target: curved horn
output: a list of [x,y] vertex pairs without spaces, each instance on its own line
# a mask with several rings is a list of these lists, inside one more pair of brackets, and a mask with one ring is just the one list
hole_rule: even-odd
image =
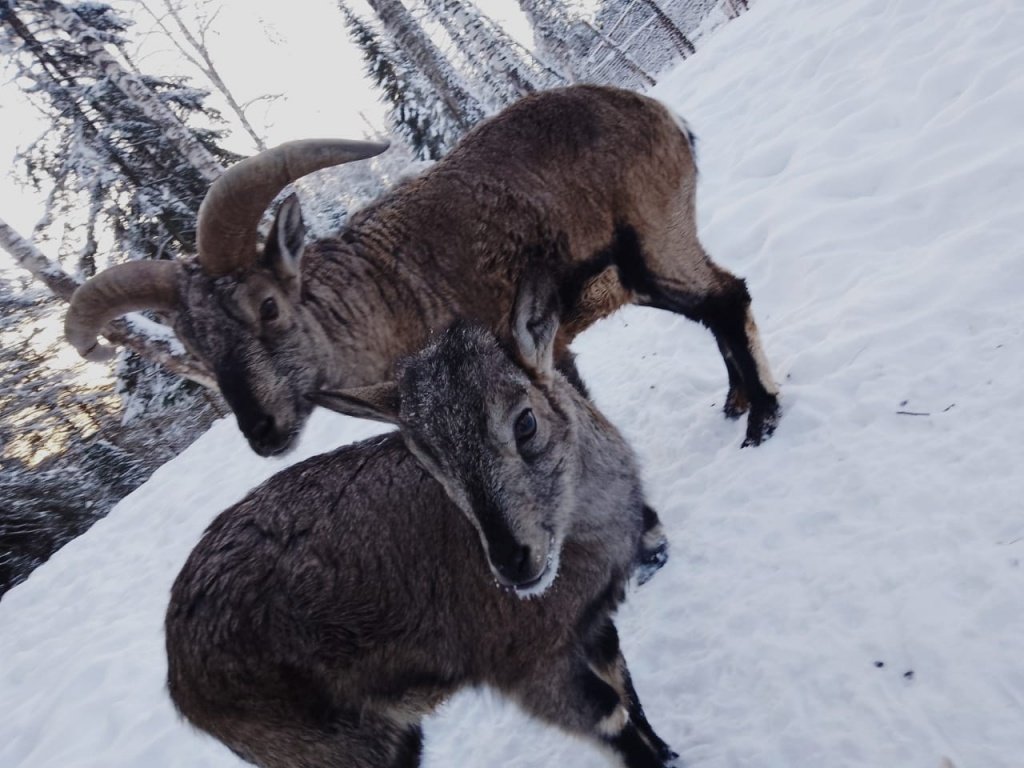
[[197,226],[197,244],[200,265],[205,273],[214,277],[222,276],[251,263],[254,257],[258,223],[267,207],[278,193],[289,183],[316,170],[374,156],[389,148],[387,143],[317,139],[288,142],[236,163],[212,184],[200,207]]
[[65,336],[84,358],[94,361],[108,360],[113,356],[112,347],[99,344],[98,335],[108,322],[129,312],[145,309],[173,310],[178,308],[178,285],[180,266],[177,262],[145,260],[116,265],[105,270],[77,288],[71,298],[65,321]]

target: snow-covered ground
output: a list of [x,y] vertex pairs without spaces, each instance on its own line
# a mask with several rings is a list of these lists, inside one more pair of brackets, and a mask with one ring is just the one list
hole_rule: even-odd
[[[743,427],[720,417],[726,377],[710,334],[685,320],[651,310],[626,310],[589,331],[577,344],[582,369],[600,405],[634,442],[673,545],[672,560],[649,585],[632,593],[619,618],[624,647],[651,721],[692,768],[841,766],[935,768],[947,757],[959,768],[1024,767],[1024,397],[1024,4],[1016,0],[760,0],[655,89],[689,118],[701,138],[700,216],[704,241],[718,261],[747,277],[768,352],[783,385],[785,414],[775,438],[760,448],[739,450]],[[239,765],[227,750],[177,720],[164,691],[162,620],[170,582],[211,517],[285,464],[252,456],[231,422],[223,422],[0,601],[0,766],[7,768],[194,768]],[[586,766],[606,764],[602,753],[527,719],[492,695],[460,695],[428,723],[426,765]],[[291,461],[373,433],[374,425],[318,414]]]

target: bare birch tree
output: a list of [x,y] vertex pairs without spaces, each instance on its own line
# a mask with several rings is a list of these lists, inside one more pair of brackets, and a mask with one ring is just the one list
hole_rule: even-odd
[[654,84],[655,80],[615,43],[581,15],[577,6],[562,0],[517,0],[533,29],[536,47],[541,58],[570,82],[595,82],[615,84],[627,87],[646,87]]
[[745,11],[749,9],[749,5],[748,0],[724,0],[724,7],[729,18],[735,18]]
[[[110,65],[110,54],[96,55],[105,42],[117,46],[126,24],[98,2],[84,7],[88,21],[67,10],[62,25],[55,20],[53,0],[27,0],[16,7],[6,0],[0,3],[0,44],[13,53],[11,61],[24,82],[31,84],[28,94],[52,121],[49,130],[22,155],[28,179],[40,189],[50,183],[46,216],[35,236],[46,236],[41,230],[59,224],[65,261],[72,242],[64,242],[68,232],[82,231],[77,274],[69,274],[58,260],[49,258],[31,241],[0,220],[0,246],[23,268],[62,301],[67,301],[82,278],[92,274],[98,247],[96,229],[100,222],[128,257],[160,256],[169,239],[176,239],[181,250],[192,247],[195,215],[206,189],[206,178],[190,162],[197,157],[220,168],[220,161],[203,145],[215,136],[188,128],[171,107],[187,112],[200,107],[201,95],[168,81],[141,76]],[[109,337],[169,371],[207,387],[214,386],[212,375],[198,362],[188,356],[168,328],[139,317],[110,325]],[[127,92],[115,86],[108,76],[113,71],[115,80],[133,82]],[[173,117],[171,128],[146,117]],[[180,155],[182,147],[198,147],[202,152]],[[183,130],[189,138],[184,142],[173,139]]]
[[[219,72],[210,51],[208,40],[209,33],[220,11],[219,4],[209,12],[198,13],[195,19],[187,19],[184,4],[177,0],[136,0],[139,4],[152,18],[167,39],[183,57],[197,69],[221,95],[242,128],[249,136],[258,152],[266,149],[265,140],[252,124],[247,115],[247,107],[257,101],[267,101],[281,98],[281,94],[264,94],[243,104],[239,103]],[[206,1],[202,6],[209,9],[212,4]]]
[[662,9],[655,0],[636,0],[642,5],[648,9],[654,18],[658,27],[665,32],[673,42],[678,52],[684,57],[695,53],[694,45],[683,32]]
[[341,2],[339,6],[351,39],[362,51],[367,74],[381,91],[382,99],[388,108],[388,118],[397,137],[407,141],[413,152],[421,160],[437,160],[452,148],[464,132],[462,124],[440,99],[430,84],[406,54],[388,36],[353,12],[345,3]]
[[[111,342],[126,346],[146,358],[161,365],[170,371],[211,389],[217,389],[212,376],[199,361],[187,355],[178,341],[169,333],[142,319],[112,322],[105,335]],[[5,221],[0,218],[0,245],[14,260],[50,290],[58,298],[68,302],[79,282],[65,272],[60,265],[46,256],[30,241],[19,234]]]

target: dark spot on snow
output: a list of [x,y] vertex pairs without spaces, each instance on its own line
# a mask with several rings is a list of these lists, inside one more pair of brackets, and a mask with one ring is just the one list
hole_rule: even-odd
[[908,680],[912,680],[914,677],[914,671],[912,670],[907,670],[903,675],[904,678]]
[[884,667],[884,662],[879,660],[874,662],[874,666],[877,668],[881,668]]

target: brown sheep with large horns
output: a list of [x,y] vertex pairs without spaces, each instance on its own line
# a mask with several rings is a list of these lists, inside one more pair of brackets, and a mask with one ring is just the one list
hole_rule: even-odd
[[762,352],[745,282],[711,262],[697,238],[694,203],[696,172],[691,137],[685,123],[654,99],[611,87],[575,86],[531,95],[477,126],[449,155],[418,178],[403,183],[351,218],[341,234],[307,243],[299,202],[292,196],[281,205],[264,249],[256,250],[256,226],[267,205],[287,183],[316,169],[372,156],[386,147],[366,142],[312,141],[288,143],[235,165],[211,187],[199,215],[199,261],[130,263],[105,270],[75,292],[66,322],[67,337],[84,356],[102,356],[96,337],[111,318],[143,308],[177,309],[175,330],[187,348],[210,367],[252,448],[263,456],[290,449],[312,407],[306,394],[320,389],[362,386],[390,379],[395,361],[421,348],[430,334],[444,328],[457,316],[473,318],[496,330],[507,327],[517,283],[526,270],[549,270],[560,282],[565,313],[556,346],[557,364],[581,387],[567,345],[578,332],[628,302],[662,308],[704,323],[715,334],[730,379],[724,413],[734,418],[749,410],[745,444],[758,444],[772,433],[778,417],[778,390]]

